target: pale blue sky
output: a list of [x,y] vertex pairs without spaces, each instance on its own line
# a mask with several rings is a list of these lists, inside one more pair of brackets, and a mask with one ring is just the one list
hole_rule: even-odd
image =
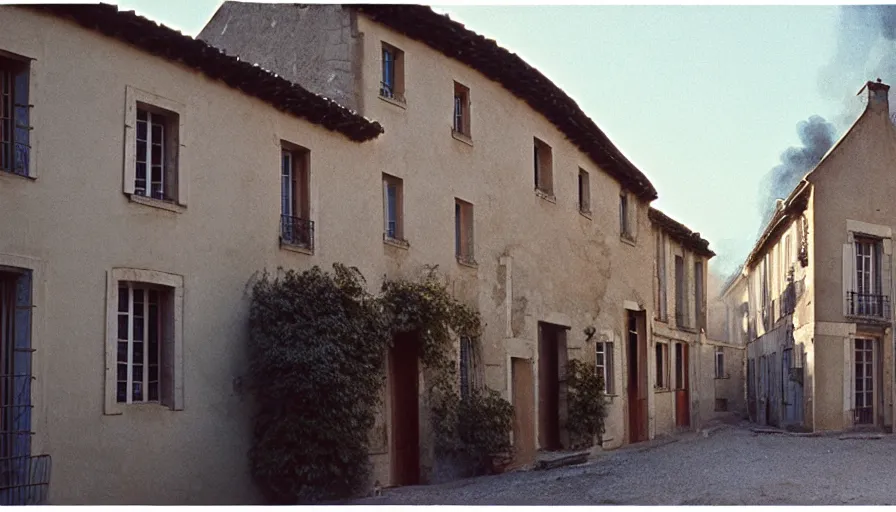
[[[851,78],[822,79],[822,70],[833,61],[837,48],[840,14],[838,7],[730,6],[454,6],[438,9],[523,57],[566,91],[632,161],[653,181],[661,197],[653,204],[706,237],[719,255],[713,267],[726,273],[744,257],[755,239],[760,222],[757,204],[760,179],[779,162],[779,156],[788,146],[800,144],[795,124],[816,113],[830,120],[841,116],[868,77],[862,62],[857,62]],[[122,0],[119,5],[195,36],[218,7],[220,0]]]

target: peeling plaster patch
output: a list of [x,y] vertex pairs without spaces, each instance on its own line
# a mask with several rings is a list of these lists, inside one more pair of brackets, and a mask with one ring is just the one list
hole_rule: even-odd
[[513,332],[513,337],[522,337],[522,333],[525,327],[525,317],[527,313],[528,305],[528,299],[524,296],[513,299],[511,327]]

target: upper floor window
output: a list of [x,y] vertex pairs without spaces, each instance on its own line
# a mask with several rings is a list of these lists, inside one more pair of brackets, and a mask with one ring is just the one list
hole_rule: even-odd
[[675,268],[675,304],[676,326],[680,327],[684,327],[688,326],[687,293],[686,272],[683,256],[676,255],[674,260]]
[[16,60],[0,56],[0,170],[24,176],[29,176],[30,139],[29,70],[29,65],[27,61]]
[[138,106],[137,111],[136,160],[134,194],[164,201],[177,202],[177,151],[178,147],[177,128],[177,114],[166,112],[147,106]]
[[666,246],[665,242],[666,238],[662,231],[657,231],[656,238],[657,253],[656,257],[657,275],[657,299],[656,316],[657,320],[665,322],[667,319],[667,291]]
[[462,263],[475,265],[474,253],[473,222],[473,204],[456,198],[455,203],[455,241],[456,257],[458,261]]
[[386,43],[382,43],[382,78],[380,92],[381,97],[397,101],[401,103],[405,102],[404,91],[404,52]]
[[881,264],[882,244],[879,239],[856,237],[854,243],[855,264],[853,288],[848,291],[848,314],[858,316],[889,317],[889,297],[883,294]]
[[126,86],[124,192],[132,201],[180,213],[186,204],[186,173],[181,154],[183,147],[181,140],[185,109],[183,105],[148,92]]
[[470,121],[470,109],[469,88],[457,82],[454,82],[453,124],[452,129],[455,134],[459,134],[471,138]]
[[390,241],[403,243],[405,240],[403,227],[403,180],[389,175],[383,174],[383,193],[384,215],[384,239]]
[[695,301],[695,313],[697,325],[695,326],[699,329],[706,329],[705,315],[704,313],[705,309],[704,280],[704,269],[702,261],[696,261],[694,264],[694,279]]
[[291,145],[284,145],[281,152],[281,243],[303,247],[313,250],[314,232],[314,224],[310,217],[310,175],[309,168],[310,152],[306,149]]
[[547,144],[535,137],[533,145],[534,149],[533,157],[534,169],[534,179],[535,189],[549,196],[553,196],[552,163],[552,148]]
[[590,199],[590,178],[588,172],[580,168],[578,175],[578,205],[580,213],[591,214]]
[[622,238],[632,241],[635,241],[635,224],[636,220],[633,215],[634,211],[634,204],[631,203],[629,193],[623,190],[620,194],[619,212],[620,220],[620,234]]

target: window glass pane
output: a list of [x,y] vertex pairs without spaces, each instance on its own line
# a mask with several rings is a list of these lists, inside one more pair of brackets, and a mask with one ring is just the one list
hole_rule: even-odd
[[132,375],[132,379],[135,381],[142,381],[143,379],[143,366],[141,365],[135,364],[134,366],[133,364]]
[[127,363],[118,363],[117,366],[117,382],[127,382]]
[[[117,361],[121,363],[127,363],[128,359],[128,342],[118,342],[117,347]],[[119,378],[125,378],[126,374],[119,373]]]
[[128,316],[125,314],[118,314],[118,339],[123,340],[128,340]]
[[144,361],[144,347],[142,342],[133,342],[133,362],[136,366],[136,364],[142,364]]
[[118,382],[117,384],[116,401],[122,403],[127,402],[127,382],[125,381],[123,382]]
[[158,382],[150,382],[148,386],[148,401],[159,401],[159,386]]
[[133,382],[133,390],[132,401],[143,401],[143,393],[142,395],[143,387],[142,382]]

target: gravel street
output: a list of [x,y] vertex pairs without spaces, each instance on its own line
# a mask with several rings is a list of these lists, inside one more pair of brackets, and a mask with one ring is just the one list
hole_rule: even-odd
[[383,496],[361,500],[356,504],[545,505],[633,504],[638,505],[885,505],[896,503],[892,485],[896,467],[896,435],[885,435],[877,439],[839,439],[837,435],[821,437],[798,437],[776,434],[753,434],[746,425],[726,426],[706,437],[696,433],[685,434],[673,442],[644,447],[630,447],[605,453],[586,464],[545,471],[526,471],[470,479],[438,485],[399,488],[384,491]]

